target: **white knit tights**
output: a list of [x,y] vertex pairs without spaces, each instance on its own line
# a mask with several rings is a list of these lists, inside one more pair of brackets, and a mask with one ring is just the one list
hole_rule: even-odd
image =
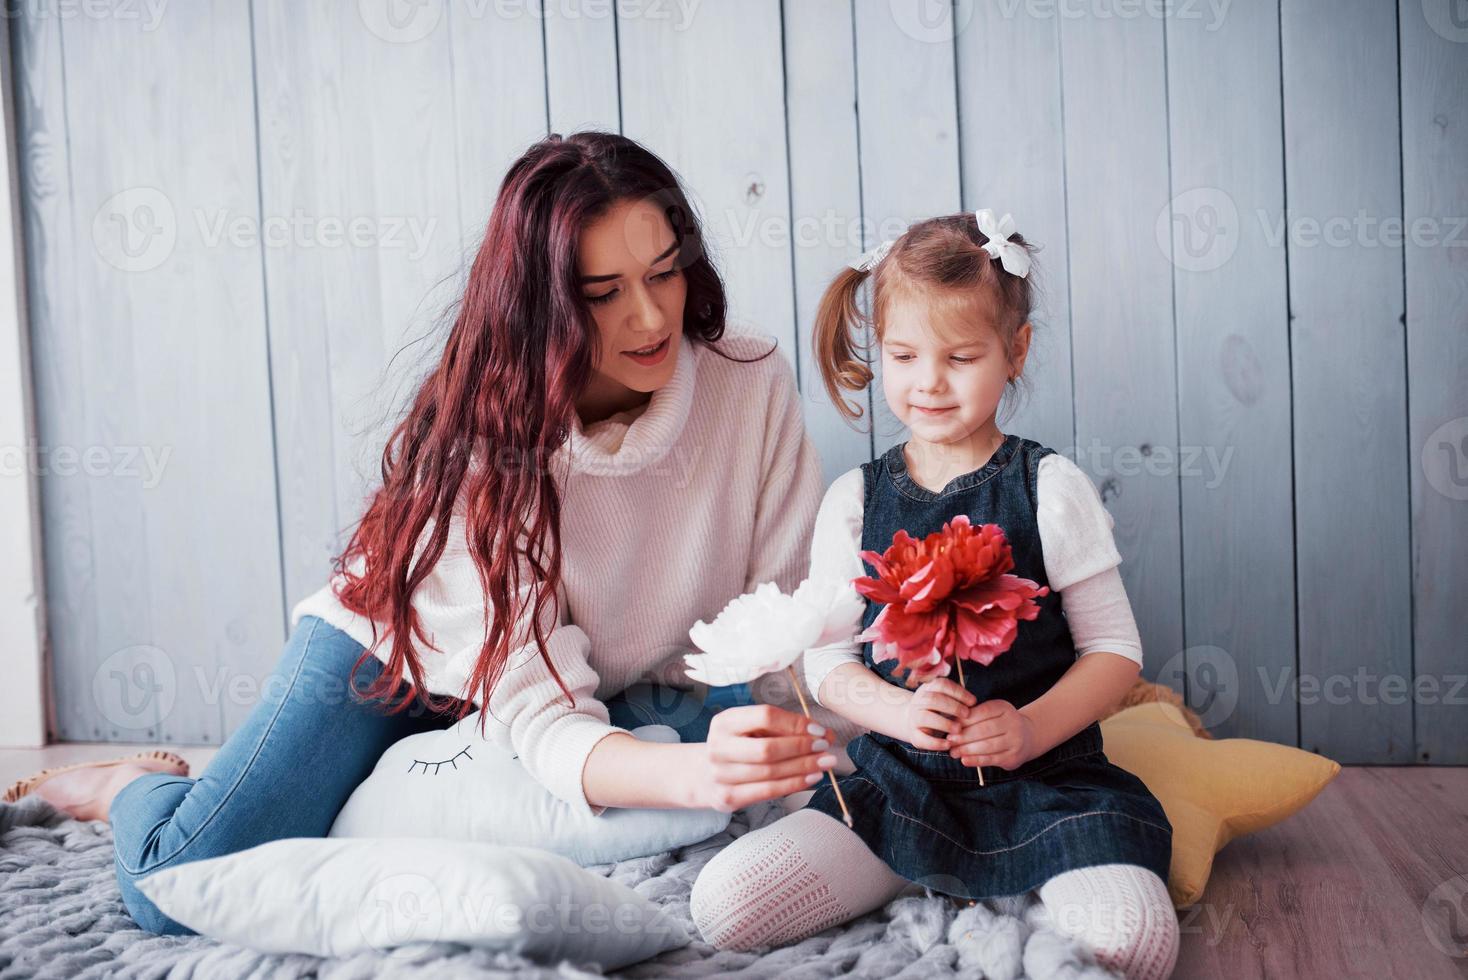
[[1037,891],[1054,928],[1089,947],[1099,963],[1130,978],[1165,978],[1171,976],[1179,953],[1179,923],[1165,881],[1149,869],[1133,864],[1105,864],[1066,871],[1047,880]]
[[[715,855],[698,876],[691,894],[691,916],[706,941],[721,949],[741,950],[787,945],[871,911],[893,900],[910,883],[890,870],[853,831],[823,812],[802,808],[758,830],[751,831]],[[1178,921],[1165,884],[1154,872],[1135,865],[1109,864],[1067,871],[1051,878],[1037,890],[1054,929],[1091,948],[1098,962],[1132,980],[1161,980],[1171,975],[1178,953]]]

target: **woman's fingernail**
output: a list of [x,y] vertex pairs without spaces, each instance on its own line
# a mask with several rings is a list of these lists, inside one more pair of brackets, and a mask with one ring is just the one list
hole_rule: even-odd
[[812,773],[807,775],[805,781],[807,785],[811,785],[819,781],[822,777],[822,773]]
[[826,729],[822,726],[814,723],[808,725],[808,733],[819,737],[823,737],[828,734]]
[[812,751],[822,751],[828,749],[830,746],[828,741],[824,739],[816,740],[812,745]]
[[837,758],[834,754],[825,754],[818,758],[817,763],[822,769],[829,768],[835,765]]

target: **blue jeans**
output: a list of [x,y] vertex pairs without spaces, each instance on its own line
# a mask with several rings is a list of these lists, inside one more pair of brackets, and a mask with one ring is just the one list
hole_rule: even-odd
[[[360,698],[383,668],[376,656],[364,661],[349,692],[345,679],[364,648],[351,637],[316,617],[306,616],[296,625],[254,711],[223,745],[198,779],[154,772],[137,778],[122,788],[110,806],[110,820],[115,842],[115,870],[124,905],[140,927],[154,934],[191,935],[194,931],[162,914],[136,887],[137,879],[171,866],[237,852],[269,841],[292,837],[325,837],[350,794],[371,772],[384,750],[404,736],[453,724],[453,715],[430,712],[420,700],[399,714],[387,715],[380,704]],[[676,728],[684,742],[705,741],[711,716],[726,706],[753,702],[747,685],[710,689],[707,695],[641,683],[607,701],[611,723],[627,729],[658,722]]]

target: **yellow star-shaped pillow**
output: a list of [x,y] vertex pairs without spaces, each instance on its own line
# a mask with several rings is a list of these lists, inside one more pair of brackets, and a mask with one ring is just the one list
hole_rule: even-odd
[[1340,770],[1340,764],[1323,756],[1271,742],[1242,738],[1212,740],[1198,737],[1179,708],[1166,702],[1149,702],[1129,707],[1101,721],[1105,754],[1110,761],[1140,778],[1162,805],[1173,828],[1169,889],[1175,907],[1188,906],[1201,899],[1216,853],[1232,840],[1282,821],[1307,805]]

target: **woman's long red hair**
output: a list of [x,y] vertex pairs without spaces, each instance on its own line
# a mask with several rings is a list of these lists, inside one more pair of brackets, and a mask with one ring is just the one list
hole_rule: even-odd
[[[687,284],[684,337],[712,344],[724,333],[726,300],[721,279],[707,257],[699,222],[674,174],[656,155],[634,141],[615,134],[585,131],[563,138],[555,133],[528,149],[509,169],[499,192],[441,357],[415,394],[410,409],[388,438],[381,460],[381,483],[333,568],[344,579],[336,592],[345,607],[374,621],[374,642],[352,668],[351,678],[381,642],[391,642],[384,670],[362,696],[389,700],[405,685],[405,696],[386,710],[396,714],[420,695],[432,710],[466,716],[475,700],[485,706],[513,649],[527,638],[512,636],[516,621],[530,610],[535,644],[564,692],[571,697],[548,655],[541,617],[556,596],[561,576],[560,498],[549,468],[553,455],[572,430],[576,399],[594,374],[598,331],[578,284],[577,249],[580,231],[622,199],[653,200],[662,209],[681,245],[677,258]],[[428,693],[418,642],[430,647],[411,600],[446,548],[453,510],[462,494],[468,545],[491,611],[485,642],[460,698],[441,698]],[[519,603],[521,562],[534,572],[527,602]],[[420,551],[419,542],[431,519],[434,530]],[[377,637],[378,622],[389,625],[387,636]],[[349,566],[364,558],[360,576]]]

